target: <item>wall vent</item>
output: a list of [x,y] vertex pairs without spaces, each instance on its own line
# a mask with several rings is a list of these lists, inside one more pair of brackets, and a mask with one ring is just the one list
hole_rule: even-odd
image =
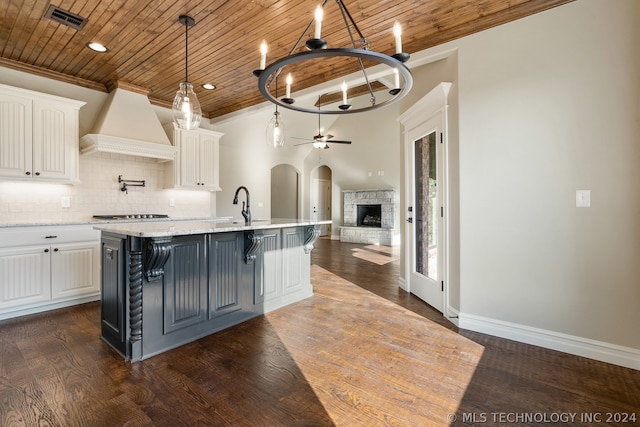
[[87,21],[87,19],[60,8],[51,4],[48,8],[44,16],[46,18],[67,26],[74,29],[79,30],[83,28]]

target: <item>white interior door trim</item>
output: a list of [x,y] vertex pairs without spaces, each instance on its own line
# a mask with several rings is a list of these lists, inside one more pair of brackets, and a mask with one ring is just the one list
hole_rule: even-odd
[[[413,195],[409,194],[412,187],[413,169],[411,162],[411,153],[413,141],[424,136],[423,126],[437,115],[441,115],[441,126],[443,137],[443,156],[445,183],[449,181],[449,155],[448,132],[448,97],[452,84],[448,82],[442,82],[412,106],[398,118],[404,129],[405,165],[404,164],[405,195],[404,220],[409,216],[408,208],[413,202]],[[444,270],[440,279],[444,281],[443,304],[443,315],[447,318],[450,314],[448,308],[450,307],[448,279],[450,275],[449,251],[451,246],[449,240],[450,209],[448,184],[443,190],[443,203],[445,207],[443,216],[445,248],[444,255]],[[414,254],[410,246],[413,241],[410,235],[413,227],[405,226],[404,230],[405,254],[405,273],[404,282],[406,291],[411,292],[410,278],[412,261],[408,258]]]

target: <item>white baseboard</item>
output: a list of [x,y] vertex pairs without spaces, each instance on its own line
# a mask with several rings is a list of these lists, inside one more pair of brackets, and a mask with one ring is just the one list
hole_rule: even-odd
[[459,328],[473,331],[560,351],[609,363],[634,369],[640,370],[640,350],[608,343],[532,327],[469,314],[460,313],[458,321]]
[[459,327],[459,320],[460,314],[458,310],[449,305],[448,304],[446,308],[444,314],[445,318],[454,324],[458,327]]
[[339,242],[340,238],[340,235],[339,234],[335,235],[337,234],[332,234],[330,240],[338,240]]
[[399,277],[398,282],[399,287],[404,290],[407,291],[405,279],[403,277]]
[[57,301],[38,305],[27,308],[19,308],[0,313],[0,320],[2,320],[34,314],[56,309],[63,308],[94,301],[100,300],[101,296],[99,292],[96,294],[92,294],[83,297],[70,299],[71,300]]

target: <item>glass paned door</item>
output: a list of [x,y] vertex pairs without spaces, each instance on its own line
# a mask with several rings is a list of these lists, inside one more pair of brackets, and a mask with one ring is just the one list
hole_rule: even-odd
[[414,185],[415,191],[414,209],[415,231],[415,271],[434,280],[438,280],[438,209],[436,143],[436,132],[432,132],[426,136],[414,141],[414,157],[415,161],[414,170],[415,181]]

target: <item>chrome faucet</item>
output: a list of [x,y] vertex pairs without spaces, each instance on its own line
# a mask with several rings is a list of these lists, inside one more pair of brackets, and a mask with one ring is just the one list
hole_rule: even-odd
[[237,187],[233,201],[233,204],[236,205],[238,204],[238,194],[240,190],[244,190],[246,194],[246,211],[245,208],[245,202],[242,203],[242,209],[241,213],[245,220],[245,223],[251,223],[250,201],[250,197],[248,189],[244,186]]

